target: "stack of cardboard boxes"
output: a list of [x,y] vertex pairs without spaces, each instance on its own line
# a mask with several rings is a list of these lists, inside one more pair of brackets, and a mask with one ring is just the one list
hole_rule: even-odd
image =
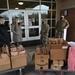
[[10,60],[9,54],[9,50],[7,45],[3,46],[0,50],[0,71],[7,70],[7,69],[11,69]]
[[62,66],[64,65],[64,61],[62,61],[66,59],[66,56],[67,48],[65,49],[63,49],[63,44],[64,40],[61,38],[50,38],[49,41],[50,55],[50,60],[52,61],[51,65],[51,69],[60,70],[61,70]]
[[11,47],[9,51],[9,49],[7,45],[6,45],[2,47],[0,51],[0,71],[2,71],[7,70],[13,68],[19,68],[20,67],[28,65],[27,64],[27,58],[26,60],[27,54],[22,45],[17,46],[19,47],[13,46]]
[[26,60],[27,55],[25,50],[23,46],[21,45],[20,44],[17,48],[15,45],[12,45],[10,49],[10,52],[11,56],[10,54],[11,62],[11,66],[12,68],[16,68],[24,66],[28,65],[27,64],[27,58]]
[[46,48],[44,47],[40,48],[36,48],[35,55],[35,68],[36,70],[45,69],[43,70],[48,69],[48,53]]

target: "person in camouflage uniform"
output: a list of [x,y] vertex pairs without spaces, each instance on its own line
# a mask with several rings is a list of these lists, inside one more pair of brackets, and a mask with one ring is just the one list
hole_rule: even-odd
[[57,21],[56,28],[56,37],[58,38],[62,38],[63,36],[64,29],[67,29],[69,26],[69,22],[65,19],[63,15],[61,16],[59,21]]
[[41,33],[41,38],[42,46],[45,47],[48,45],[48,39],[49,29],[50,29],[49,25],[48,25],[46,20],[43,20],[42,23],[41,27],[41,31],[40,35]]

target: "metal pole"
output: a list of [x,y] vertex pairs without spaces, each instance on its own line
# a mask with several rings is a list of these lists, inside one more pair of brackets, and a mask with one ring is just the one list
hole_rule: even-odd
[[60,70],[60,75],[62,75],[62,72]]
[[41,9],[41,0],[40,1],[40,11]]
[[20,75],[24,75],[22,73],[22,69],[19,69],[19,71]]
[[7,0],[7,7],[9,10],[9,1]]

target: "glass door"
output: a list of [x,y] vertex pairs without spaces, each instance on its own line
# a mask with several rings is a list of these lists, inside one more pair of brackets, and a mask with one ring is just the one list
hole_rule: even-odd
[[26,16],[27,18],[26,19],[28,31],[28,35],[26,36],[28,36],[28,40],[36,40],[40,39],[40,35],[41,23],[41,16],[40,11],[34,10],[26,10]]
[[[21,24],[22,32],[23,30],[22,36],[22,38],[23,36],[22,41],[35,40],[36,40],[40,39],[40,35],[41,25],[41,15],[40,11],[34,10],[35,11],[31,10],[9,10],[9,17],[10,31],[11,31],[11,26],[13,17],[17,16],[18,18],[19,16],[19,21]],[[11,32],[11,42],[13,42],[13,33]]]
[[[25,10],[9,10],[9,18],[10,22],[9,20],[10,24],[10,32],[11,30],[11,26],[13,17],[16,17],[14,16],[19,17],[19,22],[21,23],[22,33],[22,38],[23,36],[22,41],[26,41],[27,39],[26,35],[27,35],[26,29],[26,25],[25,27],[26,23],[25,12]],[[11,42],[13,42],[13,33],[11,31]]]

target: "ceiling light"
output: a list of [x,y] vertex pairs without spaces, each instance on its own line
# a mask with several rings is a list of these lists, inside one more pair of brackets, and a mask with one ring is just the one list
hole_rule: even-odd
[[14,9],[18,9],[20,8],[16,8]]
[[21,2],[18,2],[19,5],[23,5],[25,3]]

